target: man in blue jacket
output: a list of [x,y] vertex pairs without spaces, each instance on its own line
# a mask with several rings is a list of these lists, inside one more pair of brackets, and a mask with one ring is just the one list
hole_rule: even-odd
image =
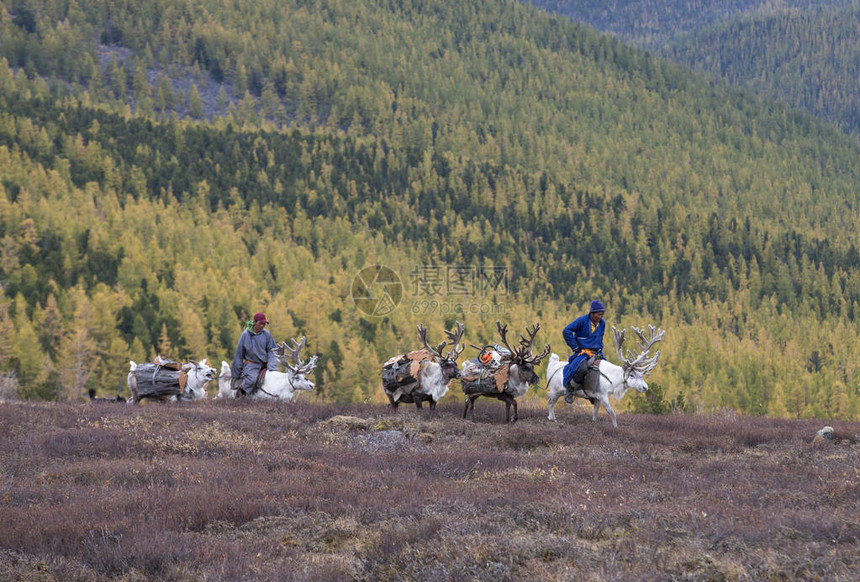
[[605,322],[603,318],[605,307],[598,299],[591,302],[590,313],[579,317],[567,326],[563,331],[564,340],[573,352],[563,371],[563,380],[566,390],[565,401],[569,403],[573,402],[573,392],[568,384],[572,381],[577,384],[582,384],[588,371],[590,361],[594,367],[599,360],[603,358],[603,340],[605,329]]
[[252,393],[258,384],[262,385],[264,370],[278,371],[277,357],[273,351],[277,346],[270,332],[264,328],[269,323],[264,313],[256,313],[240,336],[232,363],[231,370],[233,378],[242,378],[242,385],[237,391],[237,397]]

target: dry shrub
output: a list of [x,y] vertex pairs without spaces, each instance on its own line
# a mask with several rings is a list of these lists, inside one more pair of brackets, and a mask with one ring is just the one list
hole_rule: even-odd
[[[492,580],[505,579],[851,579],[858,543],[856,441],[842,438],[813,450],[809,442],[822,421],[788,421],[730,415],[621,415],[617,431],[603,414],[594,424],[588,411],[573,409],[558,423],[547,422],[541,402],[523,402],[518,424],[505,425],[503,407],[488,400],[486,415],[473,422],[461,419],[462,402],[445,399],[433,415],[403,406],[397,413],[380,406],[340,406],[300,400],[293,403],[210,402],[141,406],[14,402],[0,404],[0,571],[5,579],[65,579],[269,580],[360,579]],[[361,419],[355,427],[325,422],[338,415]],[[857,422],[835,427],[840,434],[860,434]]]
[[501,444],[506,448],[518,451],[525,451],[550,447],[553,441],[550,428],[543,430],[538,430],[533,427],[526,428],[522,425],[516,425],[511,427],[502,437]]
[[6,373],[0,373],[0,401],[7,400],[17,400],[19,397],[19,384],[17,378],[14,373],[8,372]]

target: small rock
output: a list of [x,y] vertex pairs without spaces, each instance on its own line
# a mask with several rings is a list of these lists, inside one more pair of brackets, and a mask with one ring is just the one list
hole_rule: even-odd
[[406,434],[398,430],[383,430],[359,437],[359,440],[362,444],[364,449],[370,452],[398,450],[410,444],[410,440]]
[[817,432],[811,444],[818,446],[831,441],[833,437],[834,432],[833,428],[829,426],[825,426]]

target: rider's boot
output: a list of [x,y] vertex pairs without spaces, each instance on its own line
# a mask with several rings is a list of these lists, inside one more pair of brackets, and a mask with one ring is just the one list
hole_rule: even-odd
[[574,395],[574,390],[571,382],[569,382],[565,389],[565,403],[573,403]]

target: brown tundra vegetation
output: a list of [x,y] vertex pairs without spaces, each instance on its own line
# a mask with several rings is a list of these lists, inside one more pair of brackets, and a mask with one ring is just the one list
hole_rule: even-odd
[[[503,407],[489,401],[477,411],[474,422],[461,419],[461,399],[448,397],[431,417],[409,408],[394,413],[379,405],[338,406],[307,399],[292,403],[221,401],[134,406],[104,402],[70,403],[0,402],[0,580],[489,580],[856,580],[860,559],[860,423],[742,417],[731,413],[707,416],[623,414],[615,431],[604,414],[593,424],[589,406],[562,408],[558,424],[547,421],[544,401],[523,401],[516,425],[505,425]],[[811,443],[817,431],[827,423],[835,428],[832,440]]]

